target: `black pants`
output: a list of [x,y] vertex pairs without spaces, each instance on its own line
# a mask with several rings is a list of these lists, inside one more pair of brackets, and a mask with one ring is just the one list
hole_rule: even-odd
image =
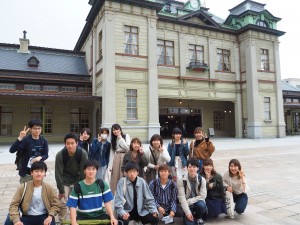
[[151,213],[148,214],[144,216],[140,216],[137,212],[131,211],[133,212],[129,212],[130,216],[127,220],[125,220],[121,217],[118,219],[122,221],[124,225],[128,225],[131,220],[139,221],[143,224],[147,224],[149,223],[154,225],[157,224],[158,220],[158,218],[153,216]]

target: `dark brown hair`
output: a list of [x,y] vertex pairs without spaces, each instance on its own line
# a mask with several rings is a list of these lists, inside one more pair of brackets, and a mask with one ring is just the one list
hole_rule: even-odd
[[202,163],[202,167],[200,173],[201,175],[205,177],[205,175],[204,166],[208,166],[209,165],[213,166],[211,173],[213,176],[216,175],[217,172],[216,172],[214,168],[213,161],[211,158],[208,158],[204,159]]
[[130,145],[130,150],[133,151],[134,151],[133,147],[133,143],[136,142],[141,146],[142,146],[141,140],[138,138],[136,137],[132,139]]
[[107,128],[100,128],[99,130],[99,134],[101,134],[105,132],[109,135],[109,129]]
[[150,142],[150,146],[153,147],[152,141],[153,142],[155,140],[159,140],[162,147],[163,143],[163,141],[161,136],[159,134],[155,134],[151,137]]
[[[231,160],[230,160],[228,168],[229,169],[229,173],[230,177],[233,177],[233,173],[232,175],[230,168],[230,165],[233,164],[236,166],[238,166],[239,171],[241,171],[242,167],[241,169],[241,164],[240,163],[237,159],[233,159]],[[239,179],[240,177],[238,172],[238,174]]]
[[171,171],[170,167],[166,164],[163,164],[159,166],[158,169],[158,173],[163,170],[165,170],[169,171],[170,174],[171,172]]
[[194,134],[197,133],[203,132],[203,128],[201,127],[196,127],[194,130]]

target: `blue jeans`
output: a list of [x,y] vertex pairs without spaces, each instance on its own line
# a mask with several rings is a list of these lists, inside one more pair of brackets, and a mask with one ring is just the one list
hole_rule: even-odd
[[248,197],[246,193],[243,193],[238,195],[234,194],[233,193],[233,197],[235,204],[236,202],[235,207],[235,211],[239,214],[243,213],[245,210],[247,206],[248,201]]
[[201,219],[206,211],[207,210],[205,202],[201,200],[199,200],[199,201],[190,206],[189,207],[194,218],[194,220],[192,221],[188,220],[186,216],[183,217],[183,219],[184,225],[193,225],[197,224],[197,219]]

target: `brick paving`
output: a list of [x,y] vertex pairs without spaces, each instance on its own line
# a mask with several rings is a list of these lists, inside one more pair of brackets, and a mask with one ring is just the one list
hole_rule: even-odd
[[[207,222],[205,224],[252,225],[285,225],[300,224],[300,179],[297,178],[300,173],[300,151],[297,143],[300,143],[300,137],[290,137],[283,139],[256,140],[234,139],[215,140],[217,149],[212,158],[215,164],[216,170],[222,174],[227,169],[229,160],[233,158],[239,159],[245,172],[250,187],[249,198],[249,205],[243,215],[237,215],[235,219],[227,219],[222,215],[217,218]],[[6,216],[11,199],[18,185],[19,177],[12,160],[11,154],[7,153],[7,146],[0,146],[0,221],[2,224]],[[47,161],[49,168],[45,181],[52,183],[55,187],[54,170],[54,157],[57,151],[62,148],[60,144],[58,147],[52,147],[51,157]],[[181,219],[176,219],[176,224],[183,224]]]

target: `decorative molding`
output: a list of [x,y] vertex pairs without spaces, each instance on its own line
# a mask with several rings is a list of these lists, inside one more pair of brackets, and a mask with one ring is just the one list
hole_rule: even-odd
[[115,68],[120,70],[124,70],[139,71],[148,71],[148,68],[141,68],[129,67],[117,66]]
[[148,58],[148,56],[137,55],[122,53],[115,53],[115,55],[124,56],[132,57],[141,58]]

